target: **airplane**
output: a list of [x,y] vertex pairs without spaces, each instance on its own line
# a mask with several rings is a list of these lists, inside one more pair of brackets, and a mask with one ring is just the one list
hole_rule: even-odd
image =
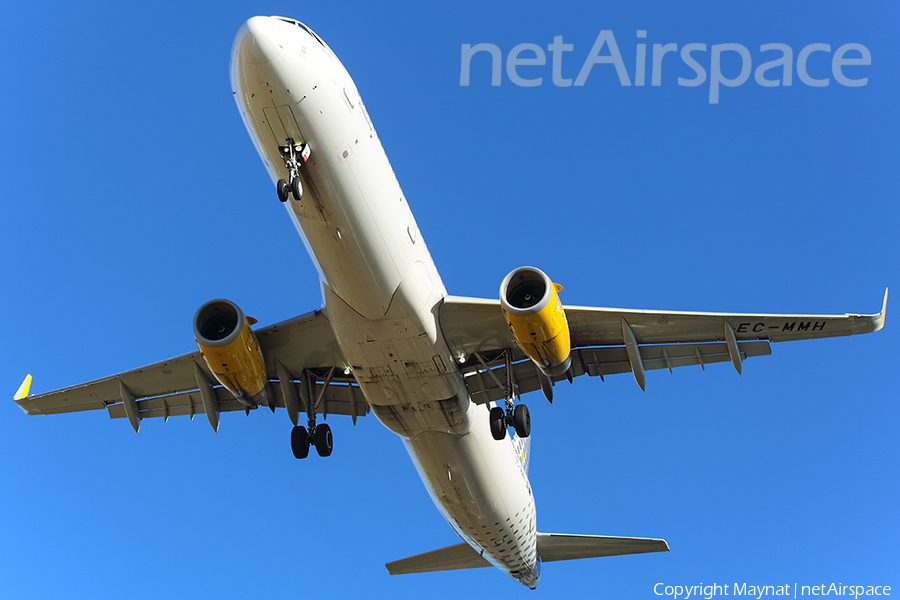
[[463,541],[455,545],[387,563],[388,573],[403,574],[494,566],[526,587],[537,587],[543,562],[667,551],[666,540],[538,532],[533,491],[528,477],[531,420],[521,395],[539,390],[552,402],[556,383],[581,376],[600,377],[630,373],[643,390],[647,371],[730,362],[739,374],[746,358],[771,354],[770,343],[876,332],[884,326],[887,290],[880,313],[869,315],[775,315],[632,310],[567,306],[560,301],[561,287],[535,266],[516,268],[502,280],[497,299],[466,298],[448,295],[353,80],[335,54],[313,30],[295,19],[275,17],[251,17],[238,31],[231,51],[231,85],[239,113],[283,203],[320,275],[323,308],[274,325],[253,329],[256,322],[228,299],[212,300],[199,307],[192,322],[197,351],[98,380],[52,392],[29,395],[32,377],[28,374],[13,399],[29,415],[106,409],[111,418],[127,419],[136,432],[145,418],[204,414],[215,431],[222,412],[284,408],[293,425],[290,437],[293,456],[305,459],[313,447],[322,458],[333,453],[332,429],[318,416],[347,415],[354,422],[370,414],[402,439],[434,503]]

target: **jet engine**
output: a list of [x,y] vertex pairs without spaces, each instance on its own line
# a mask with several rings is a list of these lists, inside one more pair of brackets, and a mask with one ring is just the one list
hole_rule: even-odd
[[563,289],[561,285],[553,283],[546,274],[534,267],[521,267],[510,272],[503,281],[500,288],[501,307],[511,333],[522,350],[538,367],[548,377],[561,376],[568,371],[571,363],[570,354],[570,332],[564,311],[557,293]]
[[227,300],[221,299],[210,301],[201,306],[195,314],[193,322],[194,337],[204,360],[220,384],[230,391],[238,401],[250,408],[265,402],[267,395],[266,387],[267,379],[264,358],[258,341],[250,326],[256,323],[255,319],[246,317],[237,305]]

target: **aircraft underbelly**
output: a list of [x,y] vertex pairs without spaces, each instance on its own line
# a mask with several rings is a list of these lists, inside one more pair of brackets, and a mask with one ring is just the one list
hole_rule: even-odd
[[368,319],[359,314],[327,285],[323,286],[326,312],[344,356],[353,369],[354,375],[374,414],[390,430],[406,438],[412,437],[423,431],[436,431],[459,434],[466,433],[470,424],[465,415],[470,402],[465,384],[439,329],[434,308],[442,299],[444,291],[433,282],[426,265],[416,261],[409,269],[391,299],[389,309],[382,318]]

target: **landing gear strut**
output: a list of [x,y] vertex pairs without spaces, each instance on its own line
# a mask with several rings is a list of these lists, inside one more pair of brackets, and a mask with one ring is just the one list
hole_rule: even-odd
[[277,194],[280,202],[286,202],[290,195],[293,194],[295,200],[300,201],[303,192],[299,172],[301,167],[308,159],[310,155],[310,149],[309,144],[303,143],[295,143],[292,138],[287,138],[285,146],[279,146],[279,150],[289,175],[289,180],[279,179],[276,185]]
[[[318,454],[322,457],[331,456],[333,449],[333,438],[330,426],[326,423],[316,424],[316,408],[319,398],[315,392],[316,388],[314,380],[309,372],[305,371],[301,382],[307,392],[301,394],[305,402],[308,422],[306,426],[300,425],[293,427],[291,434],[291,446],[295,458],[302,459],[308,456],[311,445],[315,447]],[[321,397],[330,382],[335,368],[332,368],[326,377],[324,386],[319,393]]]
[[501,356],[505,361],[506,380],[505,385],[500,381],[479,353],[475,352],[474,354],[486,373],[490,375],[498,386],[505,389],[505,404],[501,406],[495,406],[490,411],[489,421],[492,437],[496,440],[503,440],[506,434],[506,430],[509,426],[513,427],[517,436],[524,439],[530,436],[531,430],[531,422],[529,410],[525,404],[514,404],[513,397],[518,397],[515,382],[512,375],[512,359],[509,349]]
[[506,408],[497,406],[491,409],[490,414],[490,426],[492,435],[495,440],[501,440],[505,437],[507,427],[512,425],[518,437],[525,438],[530,437],[531,427],[530,414],[526,405],[520,404],[514,406],[511,399],[506,399]]

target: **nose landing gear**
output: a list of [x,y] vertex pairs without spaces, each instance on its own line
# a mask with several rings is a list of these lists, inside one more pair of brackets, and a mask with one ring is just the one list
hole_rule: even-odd
[[299,174],[300,168],[308,159],[310,155],[310,148],[308,143],[295,143],[292,138],[287,138],[285,146],[279,146],[279,150],[289,175],[289,180],[279,179],[276,185],[276,189],[278,197],[281,202],[286,202],[290,195],[293,194],[295,200],[300,202],[303,192],[302,185]]

